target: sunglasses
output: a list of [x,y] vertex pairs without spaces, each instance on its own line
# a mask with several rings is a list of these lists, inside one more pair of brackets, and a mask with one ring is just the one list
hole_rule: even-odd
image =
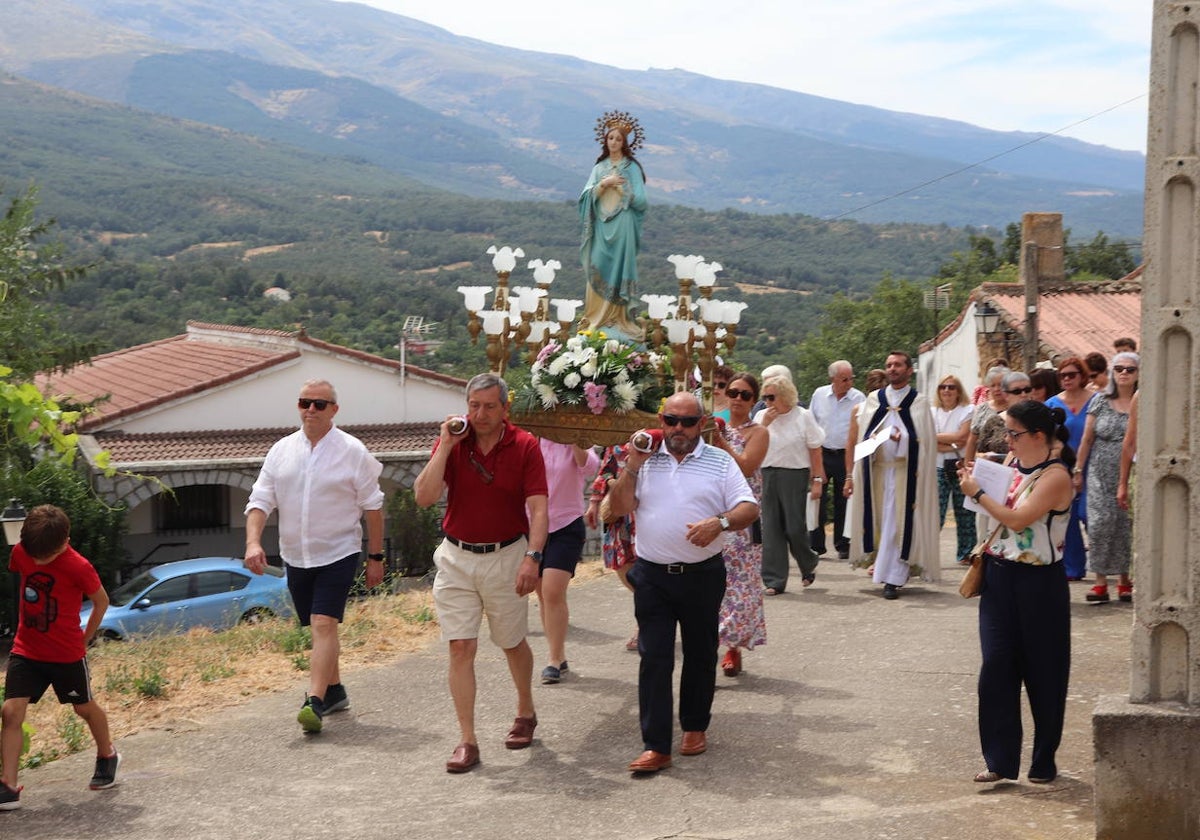
[[331,400],[319,399],[299,398],[297,405],[302,410],[306,410],[311,407],[315,407],[319,412],[324,410],[330,405],[336,404]]
[[1082,376],[1081,372],[1077,371],[1063,371],[1059,373],[1060,379],[1064,380],[1068,379],[1072,379]]
[[1133,366],[1113,365],[1113,371],[1117,373],[1135,373],[1138,371],[1138,367]]
[[470,451],[468,456],[471,465],[480,476],[484,483],[490,485],[494,479],[494,475],[482,464],[476,459],[474,451]]
[[939,390],[958,390],[957,386],[953,384],[940,384],[938,387]]
[[763,400],[767,402],[774,402],[776,398],[776,394],[769,394],[763,396]]
[[1023,395],[1032,393],[1033,389],[1030,385],[1023,388],[1019,388],[1008,390],[1005,392],[1011,395]]
[[664,414],[662,417],[663,423],[669,427],[681,426],[685,428],[691,428],[696,426],[703,418],[702,416],[680,416],[672,414]]
[[747,389],[727,388],[726,391],[726,395],[731,399],[739,400],[743,399],[751,402],[754,398],[753,392]]

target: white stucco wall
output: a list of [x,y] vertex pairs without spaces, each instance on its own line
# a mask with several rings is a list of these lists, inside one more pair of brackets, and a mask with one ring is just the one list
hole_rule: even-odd
[[979,383],[978,369],[980,363],[976,341],[975,304],[971,302],[964,313],[959,326],[931,351],[921,353],[919,357],[920,379],[919,389],[928,394],[932,394],[938,381],[946,375],[954,375],[961,380],[969,395]]

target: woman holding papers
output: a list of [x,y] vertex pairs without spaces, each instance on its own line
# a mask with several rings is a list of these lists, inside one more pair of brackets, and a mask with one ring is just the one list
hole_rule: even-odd
[[979,732],[986,769],[975,776],[975,782],[988,783],[1018,778],[1022,743],[1020,687],[1024,683],[1034,723],[1033,749],[1028,779],[1035,784],[1050,783],[1058,775],[1055,754],[1061,739],[1067,696],[1070,659],[1070,624],[1068,588],[1061,557],[1073,491],[1071,474],[1076,458],[1068,444],[1063,411],[1027,399],[1008,408],[1004,421],[1016,472],[1006,495],[1000,499],[980,489],[977,479],[964,467],[960,472],[960,486],[999,526],[985,553],[985,579],[979,610],[982,662],[979,683]]

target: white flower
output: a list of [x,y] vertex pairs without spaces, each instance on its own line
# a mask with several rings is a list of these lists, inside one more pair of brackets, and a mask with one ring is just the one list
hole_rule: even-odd
[[617,339],[608,339],[604,346],[604,353],[611,355],[619,353],[622,345]]
[[610,390],[616,404],[614,408],[619,411],[627,411],[633,407],[639,394],[639,389],[631,383],[629,381],[616,383]]
[[596,376],[597,367],[594,361],[587,361],[580,367],[580,372],[584,378],[590,379]]
[[553,408],[558,402],[558,397],[553,387],[548,384],[538,384],[536,387],[537,396],[543,407],[548,410]]
[[614,379],[614,384],[617,385],[629,383],[630,379],[628,371],[624,366],[617,373]]
[[572,371],[565,376],[563,380],[564,386],[570,389],[577,388],[582,380],[578,372]]
[[576,351],[580,350],[584,344],[584,337],[577,335],[567,340],[566,346],[569,350]]
[[552,376],[558,376],[567,368],[570,363],[570,359],[565,352],[554,359],[550,364],[548,368],[548,373]]

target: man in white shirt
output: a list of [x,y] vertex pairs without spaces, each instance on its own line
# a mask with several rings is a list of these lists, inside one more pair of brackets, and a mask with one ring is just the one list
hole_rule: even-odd
[[360,441],[334,426],[333,420],[339,409],[333,385],[323,380],[309,380],[301,387],[298,403],[302,428],[271,446],[246,506],[246,547],[244,565],[253,573],[262,574],[268,562],[261,541],[267,518],[278,508],[279,552],[285,563],[288,586],[302,626],[311,626],[310,687],[297,719],[306,733],[321,732],[324,714],[349,708],[349,700],[340,677],[338,634],[350,588],[357,572],[362,542],[362,519],[366,519],[368,538],[367,586],[375,587],[384,577],[382,492],[378,482],[383,466]]
[[808,408],[825,434],[825,441],[822,447],[822,458],[826,479],[818,505],[818,523],[810,534],[810,545],[817,555],[826,554],[827,495],[832,495],[833,517],[833,542],[839,558],[849,559],[849,538],[845,536],[845,522],[846,500],[842,493],[846,478],[845,451],[853,409],[867,399],[865,395],[853,386],[854,374],[852,366],[848,360],[837,360],[827,368],[830,384],[818,387],[813,394]]
[[726,586],[726,572],[722,552],[725,531],[748,528],[758,516],[758,503],[736,463],[725,451],[704,443],[699,436],[705,415],[698,396],[684,391],[669,397],[660,416],[664,438],[657,451],[647,455],[630,445],[627,463],[610,489],[613,515],[624,515],[636,509],[635,564],[628,577],[634,588],[635,612],[639,628],[639,705],[644,752],[628,766],[633,773],[654,773],[671,765],[673,688],[676,624],[681,630],[683,660],[680,683],[679,717],[683,733],[679,752],[688,757],[706,752],[718,657],[718,617]]

